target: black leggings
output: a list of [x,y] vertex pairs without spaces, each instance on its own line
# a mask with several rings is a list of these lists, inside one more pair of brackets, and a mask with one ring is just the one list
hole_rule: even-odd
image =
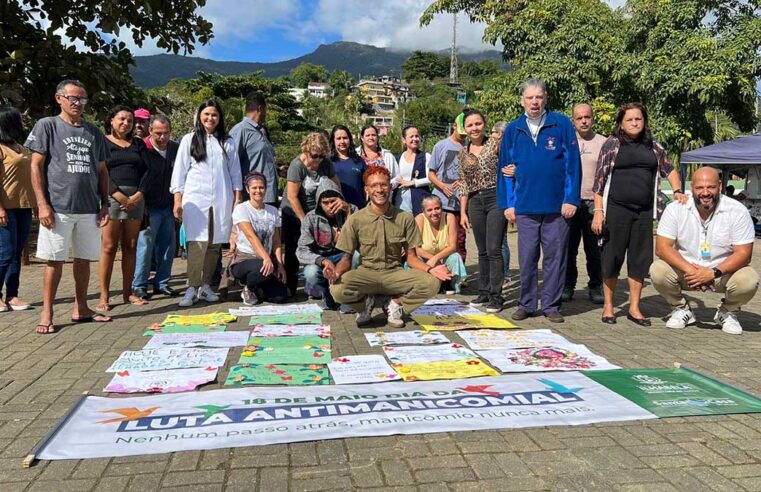
[[263,261],[259,259],[252,259],[237,263],[232,266],[231,271],[234,277],[245,284],[249,291],[256,293],[257,296],[268,300],[280,300],[287,297],[287,289],[286,285],[277,279],[274,272],[270,275],[266,277],[260,271],[263,265]]
[[284,213],[282,215],[282,225],[281,234],[284,252],[284,266],[286,273],[287,285],[291,296],[295,296],[298,283],[298,275],[300,264],[296,256],[296,251],[301,229],[301,221],[295,216]]

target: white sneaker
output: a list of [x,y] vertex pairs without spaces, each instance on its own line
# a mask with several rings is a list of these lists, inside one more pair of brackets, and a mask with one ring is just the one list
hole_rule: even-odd
[[674,329],[683,329],[687,326],[696,322],[694,315],[689,306],[685,307],[681,307],[677,308],[671,313],[670,318],[666,323],[666,327]]
[[189,307],[193,305],[197,300],[197,291],[195,287],[188,287],[184,294],[183,298],[180,300],[179,305],[181,307]]
[[244,305],[249,306],[253,306],[258,304],[258,299],[255,294],[250,291],[247,287],[243,287],[245,288],[241,292],[241,298]]
[[387,318],[387,324],[394,328],[402,328],[406,325],[402,318],[403,316],[403,311],[402,306],[393,300],[390,301],[387,307],[388,311]]
[[722,332],[733,335],[738,335],[742,334],[743,330],[736,317],[735,313],[726,311],[718,308],[713,321],[722,326]]
[[375,305],[375,295],[368,295],[365,300],[365,309],[356,315],[356,322],[358,326],[366,325],[372,321],[372,312]]
[[203,300],[207,302],[216,302],[220,299],[218,295],[214,293],[210,286],[207,284],[201,286],[198,292],[197,296],[198,300]]

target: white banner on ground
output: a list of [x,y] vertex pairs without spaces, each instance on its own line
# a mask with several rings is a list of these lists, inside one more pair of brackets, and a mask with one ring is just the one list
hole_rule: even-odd
[[360,385],[229,389],[189,393],[123,398],[87,397],[77,405],[47,441],[38,449],[37,458],[50,460],[113,457],[309,441],[339,438],[563,425],[656,418],[652,414],[578,372],[485,377],[477,379]]
[[229,313],[236,316],[268,316],[292,314],[322,313],[322,309],[316,304],[290,304],[288,305],[274,305],[252,306],[245,306],[235,309],[229,309]]
[[153,335],[143,349],[174,348],[189,348],[202,347],[223,348],[242,347],[246,345],[249,337],[249,331],[226,331],[224,332],[200,333],[161,333]]

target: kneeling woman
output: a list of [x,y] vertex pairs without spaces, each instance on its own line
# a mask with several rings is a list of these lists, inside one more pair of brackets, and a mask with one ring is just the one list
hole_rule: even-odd
[[234,254],[229,266],[229,274],[245,285],[241,296],[244,304],[252,305],[265,300],[275,303],[283,302],[287,296],[286,280],[281,243],[281,220],[276,208],[264,203],[266,188],[266,178],[262,173],[252,172],[246,178],[244,183],[251,199],[236,206],[232,214],[233,224],[237,229],[237,237]]
[[[455,293],[460,293],[460,284],[467,277],[467,272],[461,256],[457,252],[457,220],[453,214],[443,211],[440,198],[434,195],[424,197],[421,204],[422,212],[415,217],[416,223],[422,234],[422,246],[416,249],[418,257],[430,267],[434,267],[440,264],[445,264],[452,277],[450,281],[451,289],[445,288],[446,292],[451,290]],[[446,281],[441,285],[446,286]]]

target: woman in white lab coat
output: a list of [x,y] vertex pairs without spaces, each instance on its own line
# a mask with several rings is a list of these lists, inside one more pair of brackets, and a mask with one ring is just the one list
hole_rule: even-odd
[[226,135],[222,109],[217,101],[210,99],[201,104],[196,114],[194,131],[184,136],[181,141],[173,170],[170,190],[174,195],[174,214],[177,219],[183,221],[188,248],[188,288],[179,304],[183,307],[190,306],[199,300],[214,302],[220,299],[209,286],[220,256],[222,244],[229,241],[231,231],[233,207],[241,201],[242,180],[239,160],[233,139]]

